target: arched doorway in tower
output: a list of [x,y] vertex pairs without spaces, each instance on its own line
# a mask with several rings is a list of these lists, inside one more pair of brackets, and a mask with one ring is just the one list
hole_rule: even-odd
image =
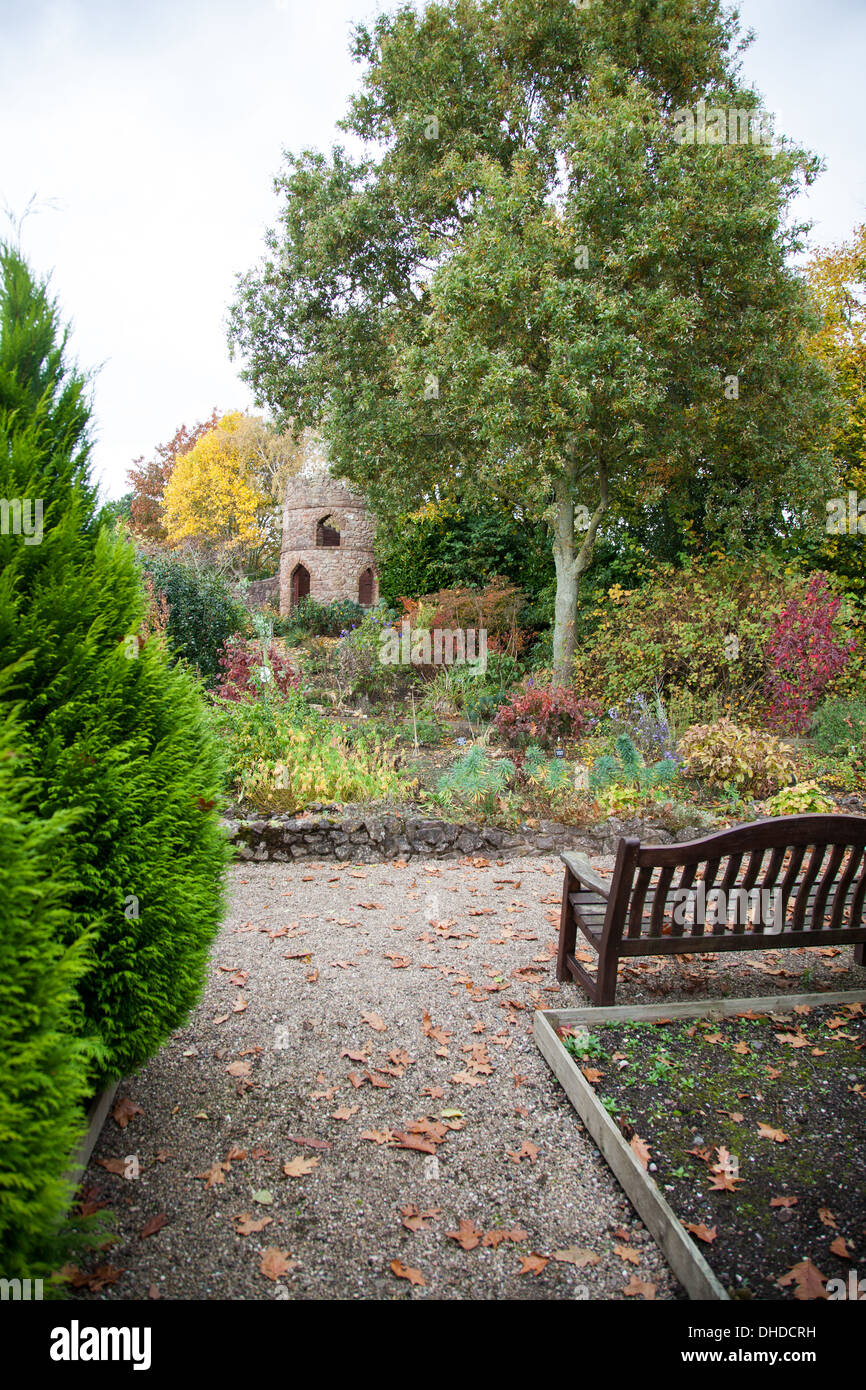
[[310,573],[303,565],[298,564],[292,572],[291,581],[291,605],[293,609],[304,598],[310,595]]
[[362,572],[359,580],[358,601],[361,606],[370,606],[373,604],[374,582],[373,569],[369,567]]

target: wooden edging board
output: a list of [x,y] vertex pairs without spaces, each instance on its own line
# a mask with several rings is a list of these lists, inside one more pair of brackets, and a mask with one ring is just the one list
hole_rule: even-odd
[[87,1113],[87,1129],[80,1143],[70,1157],[70,1163],[65,1177],[72,1191],[76,1189],[89,1162],[91,1155],[108,1115],[120,1084],[118,1079],[93,1099]]
[[866,1002],[866,989],[793,995],[653,1004],[535,1011],[532,1031],[536,1043],[624,1191],[691,1299],[729,1301],[729,1296],[651,1176],[645,1171],[582,1073],[575,1059],[566,1051],[555,1030],[560,1027],[590,1027],[600,1024],[731,1016],[751,1010],[758,1013],[789,1012],[797,1005],[816,1006]]

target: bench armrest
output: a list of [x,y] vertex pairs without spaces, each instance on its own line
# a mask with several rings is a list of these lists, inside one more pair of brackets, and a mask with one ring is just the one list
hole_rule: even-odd
[[580,881],[584,886],[593,890],[606,899],[609,898],[611,885],[609,880],[602,879],[592,867],[587,857],[583,853],[563,852],[559,856],[572,875]]

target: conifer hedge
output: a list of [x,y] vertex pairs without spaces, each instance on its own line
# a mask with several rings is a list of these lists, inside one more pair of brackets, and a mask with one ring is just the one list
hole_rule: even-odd
[[25,1256],[34,1231],[46,1238],[62,1199],[62,1177],[82,1113],[83,1098],[112,1078],[133,1072],[183,1022],[203,983],[208,948],[219,924],[228,847],[217,823],[222,771],[217,740],[190,675],[171,664],[159,637],[139,638],[147,601],[132,544],[100,523],[90,465],[88,382],[67,360],[67,336],[45,283],[37,281],[16,251],[0,246],[0,497],[4,502],[0,532],[0,799],[3,850],[2,937],[3,1020],[13,1039],[0,1063],[0,1273],[9,1277],[7,1249]]
[[56,856],[70,817],[42,818],[20,764],[27,761],[21,729],[9,715],[0,720],[0,1018],[3,1042],[0,1061],[0,1273],[4,1278],[41,1277],[49,1272],[48,1256],[69,1196],[62,1177],[72,1149],[80,1135],[87,1092],[88,1047],[77,1034],[79,1006],[76,988],[87,965],[87,938],[81,937],[72,947],[61,944],[70,927],[69,883],[56,872]]

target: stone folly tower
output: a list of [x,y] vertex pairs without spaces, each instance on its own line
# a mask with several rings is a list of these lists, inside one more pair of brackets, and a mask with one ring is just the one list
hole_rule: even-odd
[[280,573],[280,614],[287,615],[302,598],[309,596],[322,604],[341,599],[351,599],[367,607],[378,600],[378,573],[374,552],[375,520],[362,496],[351,491],[323,470],[312,475],[302,473],[288,480],[283,504]]

